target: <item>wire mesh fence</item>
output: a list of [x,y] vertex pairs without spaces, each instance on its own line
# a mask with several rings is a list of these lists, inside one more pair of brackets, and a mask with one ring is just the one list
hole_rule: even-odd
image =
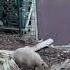
[[36,9],[36,0],[19,0],[21,1],[17,0],[1,0],[0,3],[0,22],[1,20],[0,25],[0,29],[9,30],[13,30],[18,31],[18,32],[20,35],[21,36],[25,34],[28,34],[26,35],[28,36],[24,35],[27,37],[30,36],[28,37],[35,35],[33,36],[37,36],[37,24]]

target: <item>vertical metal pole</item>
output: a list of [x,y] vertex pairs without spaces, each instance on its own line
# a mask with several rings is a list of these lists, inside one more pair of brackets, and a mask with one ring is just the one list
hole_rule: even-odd
[[22,0],[17,0],[18,11],[18,15],[19,23],[19,29],[20,37],[21,37],[23,33],[22,30]]
[[34,14],[34,19],[35,31],[35,35],[37,41],[38,39],[38,32],[37,21],[37,11],[36,7],[37,9],[36,4],[36,0],[33,0],[34,5],[33,16]]
[[22,19],[23,31],[24,31],[27,18],[26,20],[26,14],[27,10],[26,12],[27,6],[27,0],[23,0],[22,5]]
[[35,0],[35,11],[36,19],[35,17],[36,25],[36,40],[38,40],[38,26],[37,15],[37,0]]
[[36,40],[39,40],[39,36],[38,29],[38,14],[37,9],[38,11],[38,5],[37,7],[38,3],[39,0],[35,0],[36,4],[36,21],[37,19],[36,23],[37,21],[36,28],[37,32],[36,33]]

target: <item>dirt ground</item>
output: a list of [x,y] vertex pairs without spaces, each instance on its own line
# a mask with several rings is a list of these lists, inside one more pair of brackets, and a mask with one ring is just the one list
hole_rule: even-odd
[[15,34],[11,32],[10,33],[6,32],[0,32],[0,49],[10,50],[14,50],[18,48],[23,47],[29,45],[31,46],[35,43],[33,43],[31,38],[30,40],[30,38],[26,40],[25,39],[21,39],[24,37],[20,38],[19,35],[20,34],[15,33]]
[[[49,70],[50,70],[51,66],[54,64],[60,63],[64,61],[68,58],[70,58],[70,53],[64,53],[63,50],[51,48],[45,48],[38,51],[38,52],[44,60],[48,65],[49,66]],[[1,49],[5,50],[3,49],[8,50],[14,50],[18,48],[23,47],[27,45],[34,45],[32,43],[34,42],[30,41],[32,42],[28,41],[26,42],[25,40],[21,40],[17,34],[1,33],[0,34],[0,49]],[[32,68],[28,68],[26,65],[20,66],[20,65],[18,66],[22,69],[20,70],[34,70]]]

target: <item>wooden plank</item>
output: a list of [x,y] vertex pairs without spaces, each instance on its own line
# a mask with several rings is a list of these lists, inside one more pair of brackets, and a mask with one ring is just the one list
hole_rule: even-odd
[[50,45],[54,42],[53,39],[50,38],[46,40],[30,48],[33,49],[31,50],[37,51]]

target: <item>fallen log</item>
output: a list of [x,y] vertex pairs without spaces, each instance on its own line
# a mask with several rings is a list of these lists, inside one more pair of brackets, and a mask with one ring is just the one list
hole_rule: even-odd
[[54,42],[53,39],[50,38],[46,40],[40,43],[39,43],[36,45],[30,48],[33,49],[31,50],[37,51],[43,48],[47,47],[53,43]]
[[13,59],[8,55],[5,53],[0,52],[0,70],[21,70],[17,65]]
[[70,52],[70,45],[69,44],[67,45],[58,45],[54,46],[53,43],[50,47],[57,49],[63,50],[64,53],[66,53]]

